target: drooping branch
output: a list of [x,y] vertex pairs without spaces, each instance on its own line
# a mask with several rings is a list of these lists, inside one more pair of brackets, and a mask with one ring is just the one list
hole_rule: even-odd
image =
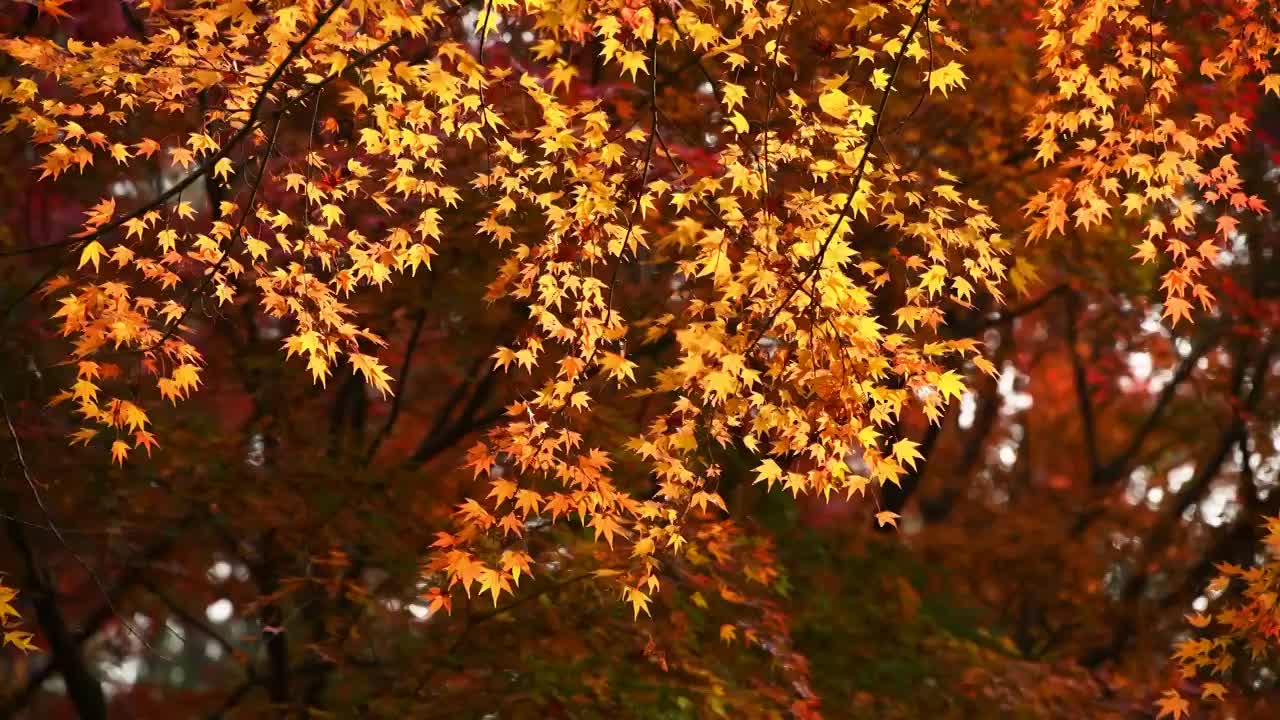
[[895,82],[913,38],[928,13],[931,0],[925,0],[908,31],[896,56],[872,123],[861,149],[861,157],[855,170],[851,188],[839,212],[833,225],[804,275],[794,285],[783,301],[777,306],[747,343],[748,348],[754,347],[761,338],[771,330],[778,317],[787,307],[801,289],[811,281],[820,270],[825,255],[838,232],[849,215],[865,174],[870,157],[870,150],[878,136]]
[[[122,217],[108,222],[88,234],[38,246],[0,252],[0,258],[33,253],[68,246],[80,246],[106,236],[125,225],[164,205],[211,172],[219,161],[227,157],[265,121],[260,116],[265,103],[275,85],[288,68],[346,0],[337,0],[320,14],[308,32],[292,47],[287,55],[264,82],[248,112],[245,122],[222,146],[183,178],[148,202]],[[340,76],[342,72],[335,72],[307,85],[304,91],[280,104],[278,112],[283,113],[308,100]],[[404,34],[395,34],[391,39],[350,62],[346,69],[356,69],[378,58],[389,49],[403,40]]]

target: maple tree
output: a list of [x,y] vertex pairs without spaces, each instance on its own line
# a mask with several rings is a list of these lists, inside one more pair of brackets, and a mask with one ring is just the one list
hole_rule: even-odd
[[[0,597],[5,642],[29,651],[6,708],[104,718],[116,703],[193,703],[212,716],[467,714],[669,716],[970,715],[991,706],[1036,717],[1120,717],[1136,708],[1178,718],[1219,703],[1263,718],[1275,708],[1277,622],[1275,536],[1275,388],[1277,243],[1271,214],[1280,130],[1280,12],[1257,0],[718,1],[571,0],[11,0],[0,30],[0,139],[22,167],[3,178],[11,202],[0,239],[7,453],[4,520],[12,551]],[[939,691],[913,698],[873,671],[850,673],[844,662],[930,680]],[[823,650],[832,636],[857,645],[913,643],[930,668],[892,650]],[[62,704],[44,682],[56,673],[66,689]]]

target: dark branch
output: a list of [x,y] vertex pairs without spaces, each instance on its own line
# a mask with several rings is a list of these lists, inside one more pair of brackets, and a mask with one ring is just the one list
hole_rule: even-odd
[[1088,374],[1078,350],[1077,325],[1079,321],[1078,294],[1071,290],[1066,296],[1065,308],[1066,312],[1065,332],[1067,348],[1073,371],[1076,396],[1081,422],[1081,430],[1086,447],[1090,477],[1098,477],[1101,462],[1097,439],[1097,433],[1091,387],[1088,380]]

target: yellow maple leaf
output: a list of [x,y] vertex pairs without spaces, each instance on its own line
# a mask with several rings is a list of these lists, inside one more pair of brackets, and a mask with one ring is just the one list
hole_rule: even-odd
[[639,366],[618,353],[604,352],[601,357],[600,364],[609,374],[611,378],[620,383],[626,380],[635,381],[634,370]]
[[350,364],[372,385],[382,394],[384,398],[392,393],[389,383],[391,377],[386,371],[386,366],[379,363],[375,357],[359,353],[353,353],[349,355]]
[[945,97],[951,88],[956,86],[963,88],[964,82],[968,79],[959,63],[953,61],[929,74],[929,84],[930,92],[940,89]]
[[646,67],[646,58],[644,54],[638,51],[632,50],[619,52],[617,58],[623,69],[623,73],[630,73],[632,81],[635,81],[639,72],[649,73]]
[[838,88],[834,88],[825,92],[819,96],[819,107],[827,114],[840,120],[847,120],[850,101],[848,95]]
[[958,399],[962,396],[966,389],[962,378],[953,370],[949,370],[938,377],[935,386],[943,399],[954,398]]
[[782,468],[771,458],[766,458],[760,465],[755,468],[756,476],[755,482],[765,482],[767,487],[771,487],[773,482],[781,480],[783,472]]
[[368,97],[359,87],[351,86],[342,92],[340,98],[340,102],[352,106],[353,111],[357,111],[364,106],[368,106],[369,102]]
[[919,443],[904,438],[893,444],[892,451],[892,457],[903,465],[908,467],[913,470],[916,468],[916,461],[924,458],[918,451]]
[[78,268],[82,268],[88,263],[92,263],[96,273],[99,269],[100,258],[107,252],[105,248],[98,240],[93,240],[82,249],[81,253]]
[[647,593],[635,588],[626,588],[629,601],[633,608],[633,618],[637,620],[639,615],[642,611],[647,615],[651,614],[649,608],[650,597]]
[[71,440],[70,444],[73,446],[77,443],[87,445],[97,434],[99,430],[91,428],[83,428],[70,435]]
[[562,85],[568,91],[572,80],[578,73],[578,68],[565,62],[565,61],[559,58],[548,72],[548,77],[551,81],[551,86],[552,92],[556,92]]
[[28,652],[39,649],[31,642],[34,637],[32,633],[18,630],[9,630],[4,632],[3,642],[8,645],[12,645],[18,648],[24,652]]
[[722,99],[727,110],[732,111],[741,107],[746,96],[746,90],[743,86],[732,83],[725,83],[722,89]]
[[227,157],[224,157],[216,162],[212,173],[215,178],[219,178],[226,180],[233,166],[231,159]]

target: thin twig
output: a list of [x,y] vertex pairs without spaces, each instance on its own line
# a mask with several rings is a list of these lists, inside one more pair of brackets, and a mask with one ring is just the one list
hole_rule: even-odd
[[[655,12],[655,23],[649,43],[651,74],[649,105],[650,106],[651,124],[644,155],[644,161],[641,179],[636,191],[626,233],[621,244],[620,253],[625,252],[626,246],[634,232],[636,217],[640,210],[651,166],[658,121],[657,88],[657,65],[658,53],[656,17]],[[614,293],[620,262],[614,264],[609,285],[609,290],[606,301],[606,312],[603,322],[606,332],[612,315]]]
[[18,465],[36,503],[44,518],[48,529],[88,575],[103,595],[112,613],[130,633],[134,637],[149,651],[156,651],[131,623],[122,616],[116,609],[104,583],[98,573],[70,546],[61,530],[54,521],[27,463],[19,436],[12,420],[4,394],[0,390],[0,412],[3,416],[8,432],[12,439]]

